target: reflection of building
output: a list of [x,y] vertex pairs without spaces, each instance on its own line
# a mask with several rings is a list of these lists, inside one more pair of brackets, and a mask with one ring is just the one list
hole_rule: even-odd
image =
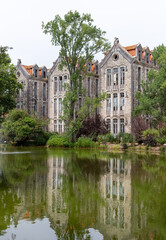
[[49,168],[47,178],[47,214],[50,220],[53,225],[56,224],[62,227],[67,221],[66,207],[64,203],[62,193],[61,191],[63,178],[64,170],[64,161],[63,157],[57,157],[50,156],[48,160],[48,166]]
[[106,174],[102,176],[100,184],[100,188],[103,196],[106,200],[106,206],[100,208],[99,217],[99,221],[100,229],[104,236],[109,236],[111,240],[112,238],[120,240],[123,239],[129,239],[129,235],[131,234],[131,166],[129,162],[125,162],[122,160],[115,158],[113,158],[107,161],[107,170],[108,170]]

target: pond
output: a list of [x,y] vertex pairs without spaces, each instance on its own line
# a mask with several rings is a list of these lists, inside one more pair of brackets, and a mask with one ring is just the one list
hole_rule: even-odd
[[159,156],[143,154],[141,155],[133,153],[107,153],[106,151],[86,150],[49,149],[43,148],[1,148],[0,155],[0,240],[64,240],[83,240],[81,239],[90,240],[123,240],[140,240],[144,239],[155,240],[162,240],[166,239],[166,157],[161,155]]

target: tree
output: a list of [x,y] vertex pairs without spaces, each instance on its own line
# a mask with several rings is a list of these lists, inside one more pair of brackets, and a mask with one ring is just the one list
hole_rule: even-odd
[[161,122],[165,122],[166,120],[166,46],[162,45],[161,45],[154,49],[152,53],[153,57],[153,61],[157,63],[158,69],[159,70],[150,70],[148,74],[148,78],[146,82],[142,82],[142,90],[141,92],[137,92],[137,98],[139,102],[139,104],[134,111],[135,115],[146,115],[151,121],[151,126],[155,127]]
[[16,109],[12,109],[9,113],[2,124],[2,126],[1,133],[4,135],[5,139],[13,144],[20,145],[43,145],[45,144],[47,140],[47,136],[43,130],[43,127],[47,125],[49,121],[40,119],[28,115],[28,113],[22,110]]
[[[81,15],[76,11],[74,12],[70,11],[65,15],[63,20],[59,15],[56,15],[54,19],[46,24],[42,23],[42,27],[45,34],[50,34],[52,37],[52,44],[61,47],[59,54],[60,65],[59,66],[61,70],[66,66],[69,72],[70,78],[65,97],[63,102],[64,112],[63,117],[72,135],[73,139],[76,138],[76,134],[85,118],[87,117],[88,111],[76,111],[76,104],[78,100],[78,95],[83,94],[83,90],[81,90],[79,82],[80,76],[84,77],[87,73],[87,64],[93,60],[95,54],[101,51],[106,52],[110,48],[110,44],[108,43],[107,39],[104,38],[105,32],[93,25],[93,20],[89,14],[85,14]],[[87,104],[84,104],[83,109],[87,106],[94,105],[90,108],[92,113],[94,110],[104,98],[104,95],[90,101],[86,100]]]
[[2,47],[1,45],[0,50],[0,121],[8,111],[16,106],[15,98],[18,93],[19,89],[21,88],[21,84],[18,83],[17,80],[15,73],[15,69],[16,70],[13,64],[11,64],[11,60],[7,52],[9,48],[10,47]]

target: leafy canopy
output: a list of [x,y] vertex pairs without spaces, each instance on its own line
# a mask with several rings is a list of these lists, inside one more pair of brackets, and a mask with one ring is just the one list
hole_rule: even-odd
[[152,124],[154,127],[158,125],[158,123],[166,121],[166,46],[162,45],[161,45],[156,48],[155,47],[152,53],[153,57],[153,60],[157,63],[158,69],[159,70],[150,70],[148,74],[148,78],[146,82],[142,82],[142,91],[137,93],[137,98],[139,102],[139,104],[136,108],[134,112],[137,116],[143,114],[147,116],[152,120]]
[[0,118],[2,118],[8,111],[16,106],[15,98],[18,93],[19,89],[21,88],[21,84],[18,83],[17,80],[15,73],[15,69],[16,70],[13,64],[11,64],[11,60],[7,52],[9,48],[10,47],[2,47],[1,45],[0,50]]
[[85,14],[81,15],[76,11],[74,12],[70,11],[65,15],[63,20],[59,15],[56,15],[54,19],[46,24],[42,23],[42,27],[45,34],[50,34],[52,37],[52,44],[56,46],[60,46],[59,59],[59,68],[62,69],[65,67],[68,69],[70,77],[69,82],[66,86],[66,92],[65,96],[63,100],[63,120],[65,120],[68,129],[74,141],[73,136],[76,135],[84,120],[90,113],[92,114],[99,105],[99,103],[105,98],[104,94],[95,98],[91,102],[87,96],[82,107],[82,108],[77,111],[76,102],[77,104],[79,95],[85,98],[86,94],[84,90],[80,88],[80,78],[84,78],[87,74],[87,64],[93,60],[95,54],[101,51],[105,52],[111,47],[107,39],[104,38],[105,32],[93,25],[93,20],[90,14]]

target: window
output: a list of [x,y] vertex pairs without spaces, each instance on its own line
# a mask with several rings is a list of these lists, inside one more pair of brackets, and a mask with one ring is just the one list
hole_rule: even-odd
[[88,71],[91,71],[91,64],[89,62],[88,67]]
[[54,132],[57,132],[57,122],[58,121],[54,120]]
[[63,133],[62,132],[62,120],[59,120],[59,134]]
[[34,97],[37,98],[37,82],[35,82],[34,85]]
[[96,64],[96,74],[98,74],[98,64]]
[[43,83],[43,98],[46,98],[46,85],[47,84]]
[[88,90],[87,93],[88,91],[88,96],[90,96],[90,78],[88,78],[88,84],[87,88],[88,86]]
[[47,115],[46,114],[46,104],[47,103],[43,102],[43,116]]
[[83,99],[79,98],[79,108],[81,108],[82,104],[82,100]]
[[34,73],[35,77],[38,77],[38,70],[36,69],[35,68]]
[[96,84],[95,88],[96,92],[95,93],[96,98],[98,95],[98,80],[97,78],[95,84],[96,82],[95,86]]
[[106,85],[107,87],[111,86],[111,69],[107,69],[107,81]]
[[141,61],[142,59],[142,49],[138,49],[138,60]]
[[146,52],[146,61],[148,64],[150,60],[150,56],[149,52]]
[[59,98],[59,114],[62,114],[62,100],[63,99]]
[[110,113],[111,109],[111,95],[109,94],[107,95],[106,106],[106,112],[109,113]]
[[62,91],[62,76],[60,76],[59,79],[59,91]]
[[113,133],[116,135],[118,132],[118,120],[117,119],[113,119]]
[[58,93],[57,92],[57,77],[55,77],[54,80],[54,94]]
[[114,68],[113,71],[114,80],[113,78],[114,81],[114,86],[117,85],[118,85],[118,68]]
[[21,81],[22,87],[23,88],[19,90],[19,94],[20,98],[24,96],[23,95],[24,90],[23,92],[24,87],[24,83],[22,82]]
[[141,84],[141,67],[138,67],[138,90],[140,90]]
[[57,115],[57,99],[54,99],[54,115]]
[[46,78],[46,70],[43,70],[43,78]]
[[67,80],[68,76],[66,74],[64,77],[64,80]]
[[34,112],[37,112],[37,101],[35,99],[34,106]]
[[79,76],[79,93],[81,96],[82,92],[82,76]]
[[124,93],[120,93],[120,110],[123,111],[124,111]]
[[125,69],[126,68],[122,67],[120,69],[120,84],[123,85],[124,85],[125,81]]
[[146,81],[148,79],[148,75],[149,69],[146,69]]
[[124,127],[124,119],[120,119],[120,132],[123,133],[125,132]]
[[117,93],[116,93],[114,94],[113,95],[113,111],[117,111],[118,109],[118,100]]
[[107,118],[106,122],[107,129],[110,133],[111,129],[111,121],[112,120],[108,119]]

